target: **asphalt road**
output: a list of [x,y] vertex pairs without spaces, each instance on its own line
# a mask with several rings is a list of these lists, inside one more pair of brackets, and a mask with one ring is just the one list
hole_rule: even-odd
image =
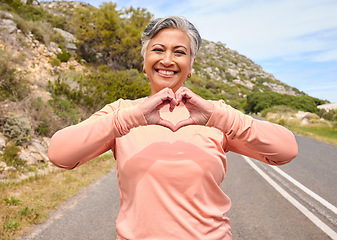
[[[255,160],[247,159],[240,155],[232,153],[228,153],[228,174],[221,186],[223,190],[232,200],[232,208],[227,214],[231,221],[233,239],[246,240],[262,239],[312,240],[337,239],[337,147],[297,135],[297,140],[299,147],[298,157],[288,164],[283,166],[274,168]],[[23,236],[20,240],[57,240],[61,239],[66,240],[110,240],[116,238],[115,223],[119,207],[119,193],[115,170],[108,174],[66,202],[57,210],[53,213],[49,220],[33,228],[27,235]]]

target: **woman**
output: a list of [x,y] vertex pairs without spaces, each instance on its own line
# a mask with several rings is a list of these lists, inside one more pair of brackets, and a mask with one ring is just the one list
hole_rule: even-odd
[[201,45],[201,39],[198,32],[192,24],[182,17],[169,17],[152,21],[144,31],[142,38],[144,63],[144,71],[150,80],[152,93],[150,97],[134,100],[119,100],[106,106],[82,123],[58,131],[50,140],[49,158],[57,166],[68,169],[74,168],[111,149],[117,161],[116,167],[121,199],[121,206],[116,225],[118,235],[117,239],[231,239],[230,223],[225,214],[231,206],[230,200],[219,187],[226,175],[226,159],[225,152],[231,151],[254,158],[269,164],[280,165],[291,161],[297,154],[297,145],[293,134],[284,127],[264,121],[256,120],[227,105],[222,101],[206,101],[182,85],[185,79],[191,76],[192,66],[196,55]]

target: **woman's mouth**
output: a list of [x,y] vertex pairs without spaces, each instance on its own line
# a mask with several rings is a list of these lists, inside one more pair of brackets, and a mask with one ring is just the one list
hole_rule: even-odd
[[160,70],[155,70],[161,75],[167,77],[169,77],[175,74],[176,72],[177,74],[177,72],[170,70],[162,70],[158,69]]

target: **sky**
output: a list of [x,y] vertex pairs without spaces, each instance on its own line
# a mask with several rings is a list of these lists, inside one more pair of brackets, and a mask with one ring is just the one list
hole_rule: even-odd
[[[251,59],[262,67],[264,71],[273,74],[275,78],[312,96],[332,102],[337,102],[337,0],[201,0],[161,0],[157,1],[149,0],[117,0],[112,2],[116,3],[118,9],[127,8],[131,6],[135,7],[146,8],[155,18],[175,15],[187,17],[197,28],[203,39],[216,42],[222,42],[229,48]],[[97,0],[81,0],[97,7],[105,1]]]

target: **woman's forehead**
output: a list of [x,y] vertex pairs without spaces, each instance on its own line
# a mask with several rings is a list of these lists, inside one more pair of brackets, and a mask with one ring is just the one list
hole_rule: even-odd
[[150,40],[150,44],[148,45],[152,46],[157,44],[168,45],[166,44],[173,45],[181,45],[185,47],[186,48],[190,48],[190,40],[187,34],[181,30],[172,28],[168,28],[160,31]]

